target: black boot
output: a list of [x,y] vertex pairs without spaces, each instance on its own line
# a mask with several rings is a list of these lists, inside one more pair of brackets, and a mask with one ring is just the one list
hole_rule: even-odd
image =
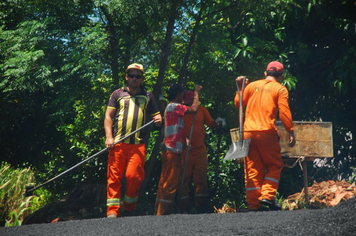
[[274,201],[276,200],[272,200],[262,199],[261,204],[263,207],[267,207],[271,210],[274,211],[278,210],[282,210],[281,206]]

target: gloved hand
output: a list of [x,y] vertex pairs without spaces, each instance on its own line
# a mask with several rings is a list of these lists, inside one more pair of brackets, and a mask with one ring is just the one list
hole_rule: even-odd
[[164,100],[164,98],[163,94],[160,94],[159,97],[160,98],[157,100],[161,101],[159,100]]
[[222,118],[218,117],[215,121],[219,126],[220,122],[223,128],[226,124],[226,122],[224,118]]

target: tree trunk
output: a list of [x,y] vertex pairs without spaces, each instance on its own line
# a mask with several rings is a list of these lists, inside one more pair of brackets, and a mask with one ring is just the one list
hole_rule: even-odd
[[163,80],[168,62],[168,58],[170,51],[171,44],[175,21],[175,20],[178,16],[178,12],[177,8],[179,4],[179,0],[177,0],[173,2],[173,3],[170,16],[168,21],[166,34],[164,44],[162,50],[162,54],[157,81],[153,89],[153,93],[156,98],[162,93]]
[[118,54],[119,56],[118,49],[118,42],[116,34],[116,29],[114,23],[114,21],[112,17],[105,6],[100,6],[100,8],[103,13],[107,19],[108,25],[107,24],[107,29],[109,37],[109,59],[112,72],[113,82],[113,89],[115,89],[119,86],[118,65]]
[[[157,81],[153,89],[154,98],[158,98],[162,91],[163,81],[166,69],[168,62],[168,58],[170,51],[171,42],[174,28],[175,20],[178,16],[178,12],[177,8],[179,4],[179,0],[174,1],[171,9],[171,13],[168,21],[166,34],[164,44],[162,50],[162,55],[159,70]],[[159,147],[163,139],[163,132],[162,134],[163,127],[159,133],[155,141],[155,145],[152,152],[150,157],[146,163],[145,168],[145,178],[142,185],[141,184],[140,194],[144,193],[148,182],[151,176],[152,171],[158,156],[160,149]]]
[[196,23],[193,29],[192,35],[191,35],[189,43],[187,47],[186,53],[184,59],[181,70],[178,80],[178,84],[183,84],[185,83],[185,79],[188,73],[187,69],[187,65],[189,61],[189,58],[191,54],[191,51],[195,43],[196,35],[197,35],[201,19],[202,12],[204,11],[205,7],[205,1],[202,1],[201,4],[200,10],[196,19]]

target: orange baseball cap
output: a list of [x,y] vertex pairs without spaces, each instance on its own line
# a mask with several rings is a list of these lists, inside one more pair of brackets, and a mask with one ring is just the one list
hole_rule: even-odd
[[132,64],[131,64],[127,67],[126,72],[130,70],[131,69],[137,69],[141,71],[143,72],[141,73],[144,73],[144,69],[142,64],[134,63]]
[[267,66],[266,72],[267,71],[272,71],[281,72],[283,73],[284,68],[282,64],[279,62],[277,61],[274,61],[270,62]]

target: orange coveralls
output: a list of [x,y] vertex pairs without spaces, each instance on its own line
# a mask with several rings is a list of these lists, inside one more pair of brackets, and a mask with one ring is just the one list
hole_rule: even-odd
[[[261,207],[260,201],[263,199],[274,200],[276,192],[279,186],[280,174],[283,167],[283,162],[281,156],[281,149],[278,135],[275,123],[278,112],[284,127],[288,132],[293,130],[293,125],[292,118],[288,102],[288,90],[278,82],[266,80],[258,80],[247,85],[243,97],[243,106],[247,105],[245,114],[244,131],[244,139],[251,138],[251,142],[248,155],[245,159],[245,180],[246,196],[249,209],[257,209]],[[234,101],[236,107],[239,107],[239,97],[237,92]]]
[[[195,209],[199,212],[201,210],[206,209],[204,205],[207,203],[207,199],[209,195],[208,191],[207,178],[208,161],[206,147],[204,142],[205,138],[205,124],[210,128],[215,128],[217,125],[210,115],[209,111],[204,106],[199,106],[196,116],[193,129],[192,139],[190,144],[191,146],[188,157],[187,162],[185,175],[180,197],[180,212],[188,212],[189,208],[189,187],[192,176],[193,175]],[[187,143],[188,145],[194,114],[185,114],[184,119],[184,132],[187,139]],[[187,149],[186,149],[183,156],[182,169],[183,172]]]
[[163,151],[161,154],[162,167],[160,179],[157,194],[155,206],[155,215],[167,215],[173,213],[174,208],[174,204],[176,192],[181,182],[181,166],[182,154],[178,154],[170,151]]
[[114,214],[118,216],[120,215],[121,192],[121,184],[125,172],[126,184],[126,191],[123,202],[124,210],[130,212],[135,210],[137,203],[139,189],[144,179],[145,173],[144,169],[146,153],[145,144],[135,144],[117,143],[114,149],[110,149],[108,158],[107,189],[107,215]]

